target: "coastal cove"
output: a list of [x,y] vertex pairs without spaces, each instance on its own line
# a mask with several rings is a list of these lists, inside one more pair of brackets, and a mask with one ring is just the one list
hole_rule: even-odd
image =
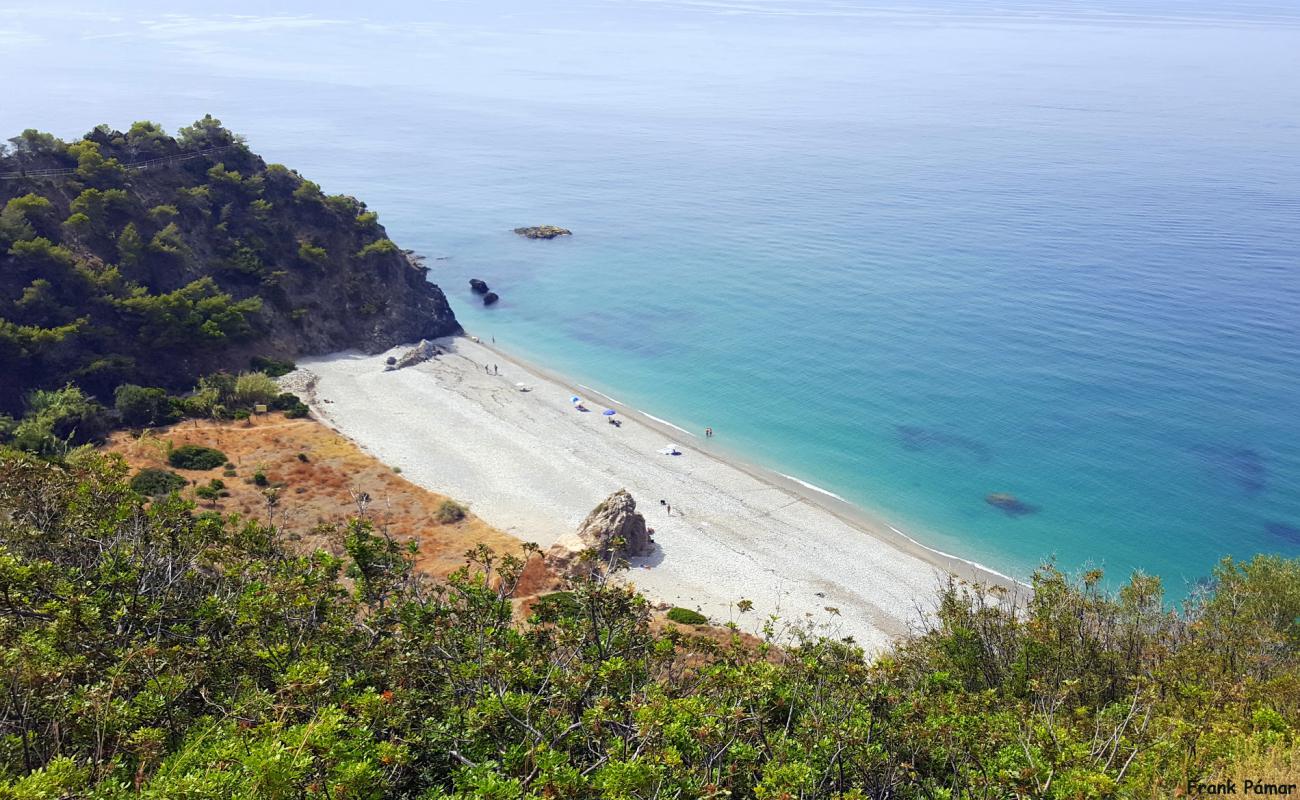
[[[702,611],[716,622],[732,620],[754,632],[773,614],[785,625],[810,626],[822,633],[851,636],[871,652],[883,650],[897,636],[917,628],[946,575],[1015,589],[1011,579],[948,555],[930,550],[883,523],[792,478],[746,464],[662,421],[586,392],[574,382],[464,336],[436,342],[446,352],[421,364],[385,372],[385,360],[407,348],[375,356],[347,353],[304,361],[283,383],[306,398],[317,416],[419,485],[455,496],[491,525],[545,548],[572,529],[609,492],[627,487],[655,532],[656,553],[632,560],[628,580],[653,599]],[[658,453],[666,441],[679,444],[679,457]],[[583,395],[588,411],[579,411],[569,402],[573,392]],[[746,616],[736,610],[739,600],[752,600],[755,609]],[[610,425],[600,409],[615,408],[620,426]]]

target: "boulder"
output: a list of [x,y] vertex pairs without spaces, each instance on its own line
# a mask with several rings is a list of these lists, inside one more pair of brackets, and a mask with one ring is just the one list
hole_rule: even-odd
[[483,303],[486,307],[492,305],[498,301],[500,297],[494,292],[489,291],[483,295]]
[[522,227],[514,229],[514,233],[529,239],[553,239],[559,236],[573,235],[570,230],[551,225],[541,225],[543,226]]
[[561,537],[551,548],[547,558],[563,570],[572,570],[578,560],[578,555],[589,550],[595,551],[603,562],[611,557],[626,558],[649,555],[655,549],[642,514],[636,511],[636,502],[625,489],[620,489],[601,502],[583,521],[575,532]]
[[484,295],[490,290],[488,286],[484,281],[473,277],[469,282],[472,291],[476,294]]
[[421,340],[417,345],[396,359],[391,358],[387,359],[387,365],[384,371],[391,371],[411,366],[426,361],[439,353],[438,347],[428,340]]

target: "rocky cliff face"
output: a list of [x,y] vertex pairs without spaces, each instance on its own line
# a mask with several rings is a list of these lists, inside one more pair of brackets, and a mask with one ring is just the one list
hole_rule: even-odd
[[461,331],[442,291],[428,280],[427,270],[389,240],[376,215],[354,197],[324,194],[318,186],[282,165],[269,165],[210,117],[172,137],[148,123],[138,123],[125,133],[102,127],[69,144],[31,130],[14,139],[8,156],[0,152],[0,370],[0,411],[17,409],[27,391],[75,382],[103,399],[124,382],[184,389],[199,375],[221,369],[246,370],[253,355],[284,358],[349,349],[377,352],[397,345]]
[[623,558],[650,555],[654,550],[643,515],[636,511],[636,502],[626,490],[619,490],[598,505],[584,520],[575,532],[562,538],[553,545],[547,559],[562,571],[571,571],[578,566],[578,555],[585,551],[594,551],[603,562],[611,557]]

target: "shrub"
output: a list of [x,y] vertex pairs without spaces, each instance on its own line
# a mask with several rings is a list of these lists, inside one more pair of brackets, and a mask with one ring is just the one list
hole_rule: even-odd
[[306,418],[309,414],[309,408],[304,404],[300,403],[288,409],[285,413],[286,417],[291,419]]
[[267,476],[263,470],[259,469],[252,475],[252,482],[259,487],[265,487],[269,486],[270,482]]
[[366,245],[358,251],[357,258],[365,258],[371,255],[387,255],[399,252],[399,248],[390,239],[384,238],[370,243]]
[[435,519],[442,524],[451,524],[464,520],[466,513],[465,507],[450,499],[446,499],[440,505],[435,513]]
[[225,454],[216,449],[198,445],[184,445],[173,450],[167,458],[170,465],[179,469],[196,470],[211,470],[223,465],[227,460]]
[[215,507],[219,494],[219,490],[209,485],[200,486],[195,489],[195,495],[199,498],[207,501]]
[[563,617],[571,617],[577,615],[580,609],[576,595],[570,591],[560,591],[543,595],[536,600],[531,611],[543,622],[553,622]]
[[269,404],[270,410],[285,411],[302,404],[297,395],[288,392],[284,392],[275,397]]
[[251,368],[255,371],[263,373],[272,378],[280,377],[294,371],[296,367],[293,361],[275,359],[270,357],[254,356],[250,362]]
[[154,468],[141,469],[130,481],[130,488],[141,495],[153,497],[166,495],[184,488],[188,482],[185,478],[169,470]]
[[309,460],[308,456],[304,453],[300,452],[296,456],[299,461],[306,464]]
[[708,623],[708,618],[698,612],[688,609],[680,607],[674,607],[667,612],[667,618],[671,621],[687,625],[697,625]]
[[308,263],[319,266],[325,266],[328,262],[328,253],[324,248],[305,241],[299,243],[298,255],[301,260]]
[[144,387],[132,384],[122,384],[115,391],[115,408],[124,424],[131,426],[150,426],[164,424],[174,419],[174,413],[170,399],[162,388]]
[[249,372],[239,375],[235,382],[233,392],[233,398],[236,404],[247,407],[257,404],[269,403],[276,398],[280,391],[279,387],[271,377],[261,372]]
[[109,430],[109,422],[105,407],[86,395],[78,388],[70,386],[63,389],[47,391],[37,390],[28,397],[28,412],[13,429],[14,445],[20,449],[44,455],[55,455],[66,451],[69,445],[98,441]]

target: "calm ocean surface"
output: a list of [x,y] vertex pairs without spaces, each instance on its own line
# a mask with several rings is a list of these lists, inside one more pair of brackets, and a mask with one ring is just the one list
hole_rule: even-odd
[[[367,5],[315,3],[268,18],[256,5],[234,2],[228,16],[175,14],[175,2],[110,13],[65,4],[5,9],[0,19],[3,136],[34,126],[71,137],[104,120],[120,127],[145,117],[175,128],[209,111],[246,136],[256,151],[372,205],[399,244],[423,252],[467,329],[636,407],[693,430],[714,427],[721,447],[844,496],[931,545],[1021,576],[1053,555],[1065,566],[1100,565],[1117,577],[1139,568],[1161,574],[1178,596],[1221,556],[1300,552],[1300,9],[1285,3],[1089,3],[931,3],[904,14],[867,3],[719,2],[593,2],[548,9],[463,3]],[[526,242],[508,229],[547,222],[574,229],[572,239]],[[1036,511],[1013,518],[984,502],[990,492],[1012,492]],[[468,293],[467,278],[485,278],[504,300],[486,311]]]

